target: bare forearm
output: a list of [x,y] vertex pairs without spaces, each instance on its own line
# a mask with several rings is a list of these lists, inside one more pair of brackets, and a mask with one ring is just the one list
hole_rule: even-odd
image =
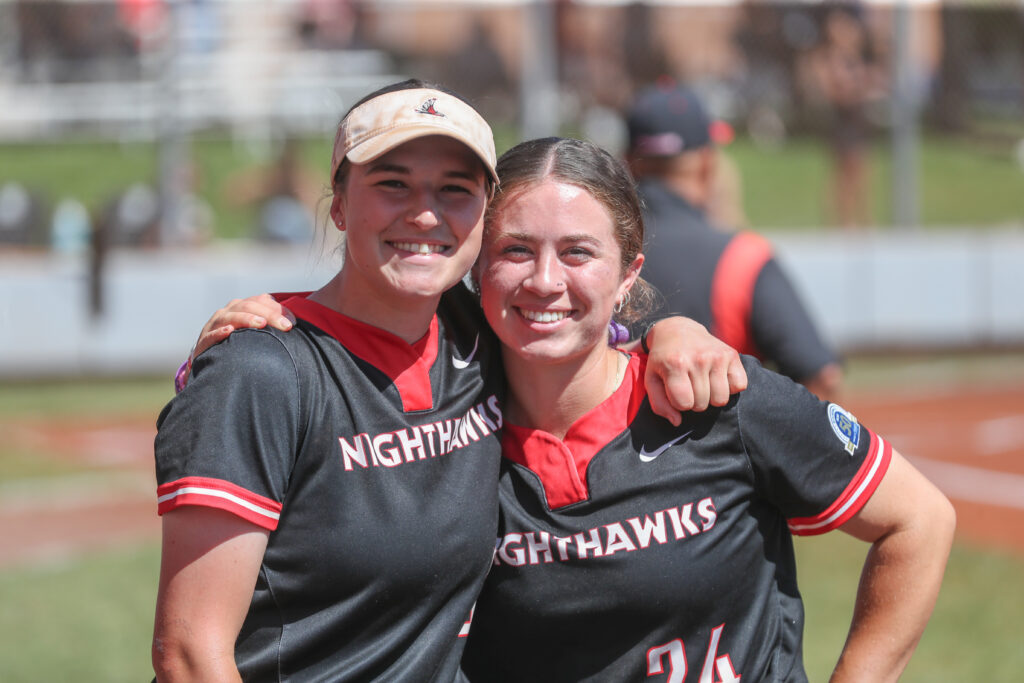
[[157,683],[197,682],[240,682],[241,678],[235,664],[233,646],[221,648],[197,647],[175,642],[169,639],[155,638],[152,654]]
[[932,613],[938,594],[952,540],[954,520],[951,506],[947,503],[936,510],[936,515],[928,524],[901,530],[877,540],[871,547],[861,577],[851,628],[841,656],[831,679],[832,683],[896,681],[906,667]]
[[152,646],[152,661],[159,683],[182,681],[241,681],[234,658],[235,643],[248,610],[269,532],[225,511],[197,506],[186,506],[164,513],[160,580],[158,589]]

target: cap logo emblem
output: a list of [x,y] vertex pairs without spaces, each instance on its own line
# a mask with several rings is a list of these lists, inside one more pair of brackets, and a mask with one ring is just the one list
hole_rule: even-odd
[[446,115],[435,109],[435,104],[438,98],[429,98],[420,105],[415,111],[418,113],[427,114],[440,117],[446,117]]

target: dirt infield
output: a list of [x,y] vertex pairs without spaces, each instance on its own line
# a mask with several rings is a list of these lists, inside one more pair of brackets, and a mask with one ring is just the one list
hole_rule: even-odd
[[[9,444],[30,452],[38,451],[85,466],[87,471],[74,475],[0,484],[0,567],[58,560],[82,552],[145,540],[155,540],[159,534],[152,460],[153,419],[123,421],[66,421],[59,425],[36,420],[0,423],[0,432]],[[946,387],[915,394],[869,389],[851,390],[843,402],[862,422],[882,434],[944,490],[957,507],[959,540],[1024,553],[1024,384],[991,387]]]
[[937,389],[926,395],[911,395],[896,393],[860,393],[851,395],[843,402],[861,421],[884,436],[945,492],[955,505],[958,515],[958,536],[961,540],[1024,552],[1024,385],[990,388],[966,387]]
[[156,512],[153,458],[154,418],[138,418],[131,420],[65,420],[59,424],[31,419],[0,423],[7,447],[25,452],[42,454],[41,458],[67,461],[75,467],[74,474],[18,480],[0,484],[0,567],[60,561],[81,553],[159,538],[160,524]]

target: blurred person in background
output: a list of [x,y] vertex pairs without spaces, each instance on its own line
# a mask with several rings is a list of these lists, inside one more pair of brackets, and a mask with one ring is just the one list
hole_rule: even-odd
[[711,123],[710,134],[711,140],[717,147],[716,160],[713,171],[712,186],[707,205],[707,218],[715,228],[726,231],[750,228],[750,223],[743,204],[743,184],[740,169],[731,156],[725,152],[724,147],[732,142],[735,136],[732,126],[724,121],[716,120]]
[[319,189],[323,183],[303,164],[299,140],[289,137],[282,142],[280,154],[270,165],[245,170],[230,177],[225,183],[223,192],[228,203],[237,206],[255,206],[258,213],[254,231],[257,238],[264,241],[308,244],[314,234],[315,218],[315,208],[320,197]]
[[306,48],[333,50],[351,48],[357,31],[358,11],[357,3],[352,0],[302,0],[299,4],[299,15],[297,25],[298,33]]
[[806,387],[824,400],[834,400],[841,386],[843,373],[837,353],[826,344],[777,260],[768,241],[753,232],[717,230],[709,220],[708,211],[716,190],[717,151],[712,139],[712,122],[694,91],[666,79],[641,91],[627,113],[628,143],[627,160],[644,202],[647,233],[645,277],[666,300],[657,313],[687,316],[705,325],[712,333],[741,352],[755,356]]
[[853,2],[830,8],[824,18],[821,43],[812,51],[810,58],[811,76],[827,108],[827,134],[832,166],[829,202],[834,222],[844,228],[862,227],[870,224],[870,210],[868,158],[870,136],[869,103],[877,98],[884,77],[870,59],[870,46],[860,7]]
[[50,242],[47,220],[49,209],[48,203],[41,193],[15,181],[0,182],[0,249],[7,247],[46,247]]

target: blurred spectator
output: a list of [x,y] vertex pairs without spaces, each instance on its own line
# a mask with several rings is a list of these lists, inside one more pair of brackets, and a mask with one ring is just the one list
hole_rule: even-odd
[[104,205],[97,222],[97,229],[103,232],[105,246],[153,247],[159,246],[161,209],[159,193],[151,184],[140,181],[132,184]]
[[153,42],[166,30],[167,8],[164,0],[117,0],[117,6],[120,23],[133,37],[136,47],[143,47]]
[[791,130],[802,126],[801,116],[805,110],[804,90],[797,86],[795,75],[802,56],[818,42],[818,30],[811,6],[800,4],[780,4],[746,0],[742,5],[742,19],[737,25],[734,38],[744,57],[744,67],[739,88],[745,128],[751,139],[759,145],[773,147],[782,143]]
[[50,230],[52,247],[55,252],[66,253],[77,253],[82,251],[89,245],[92,229],[91,220],[88,209],[78,199],[66,197],[58,201],[53,213]]
[[[212,235],[214,220],[213,212],[206,201],[196,194],[195,188],[201,185],[196,163],[183,164],[180,170],[180,180],[175,184],[178,203],[174,212],[166,211],[165,200],[153,183],[142,181],[134,182],[102,206],[97,218],[97,228],[103,231],[105,244],[112,247],[154,248],[164,246],[194,246],[206,242]],[[175,225],[164,225],[164,220],[173,220]]]
[[46,204],[43,199],[20,183],[12,181],[0,184],[0,246],[46,246],[49,240],[47,239]]
[[563,97],[568,93],[576,110],[574,116],[582,119],[592,107],[608,107],[621,110],[628,101],[632,91],[627,70],[627,60],[623,50],[625,46],[625,23],[618,28],[623,31],[603,29],[597,32],[585,18],[587,8],[572,0],[555,0],[554,17],[558,58],[558,74]]
[[670,65],[663,47],[655,38],[653,28],[652,9],[647,3],[634,2],[626,6],[623,21],[622,51],[626,72],[630,82],[636,84],[652,82],[661,74],[669,72]]
[[222,24],[218,0],[188,0],[184,2],[179,2],[177,8],[179,27],[179,43],[186,53],[209,53],[218,49],[222,42]]
[[821,42],[811,56],[812,73],[828,107],[828,135],[832,160],[831,201],[834,222],[846,228],[868,225],[870,221],[870,212],[867,159],[870,130],[868,103],[877,96],[881,83],[881,74],[870,59],[870,45],[859,7],[851,4],[832,7],[825,15]]
[[305,47],[315,49],[343,49],[351,46],[355,37],[358,12],[352,0],[302,0],[299,13],[298,32]]
[[717,120],[710,123],[710,137],[717,150],[712,181],[712,186],[707,208],[707,216],[712,226],[727,231],[751,227],[743,205],[743,189],[741,173],[734,160],[723,149],[734,140],[733,127],[724,121]]
[[172,245],[181,246],[196,246],[208,242],[213,236],[215,220],[213,211],[209,204],[198,192],[203,183],[201,168],[193,159],[179,167],[180,179],[177,186],[180,190],[177,225],[174,231],[164,231],[162,237],[164,246]]
[[137,66],[132,59],[125,59],[135,53],[130,36],[115,20],[116,7],[109,3],[36,2],[25,0],[17,0],[13,17],[16,24],[18,62],[22,70],[22,77],[30,81],[65,82],[114,79],[128,77],[136,73]]
[[314,235],[316,205],[321,196],[322,185],[318,176],[303,165],[298,140],[290,138],[284,141],[279,155],[272,165],[245,170],[229,178],[224,187],[224,193],[228,202],[237,206],[256,205],[258,212],[255,235],[258,239],[275,242],[308,243]]
[[842,372],[836,353],[825,344],[793,287],[773,255],[769,242],[749,231],[729,232],[714,229],[706,215],[713,195],[717,151],[713,143],[711,122],[695,93],[668,81],[641,92],[628,113],[629,145],[627,158],[645,204],[646,242],[643,275],[666,299],[658,314],[681,314],[695,319],[739,351],[756,356],[806,387],[825,400],[833,400],[841,386]]
[[494,46],[493,41],[482,21],[474,20],[470,37],[451,58],[451,63],[457,65],[454,73],[458,79],[459,90],[472,100],[479,103],[486,102],[488,107],[500,110],[502,101],[507,107],[515,103],[507,97],[509,92],[515,92],[503,59]]

